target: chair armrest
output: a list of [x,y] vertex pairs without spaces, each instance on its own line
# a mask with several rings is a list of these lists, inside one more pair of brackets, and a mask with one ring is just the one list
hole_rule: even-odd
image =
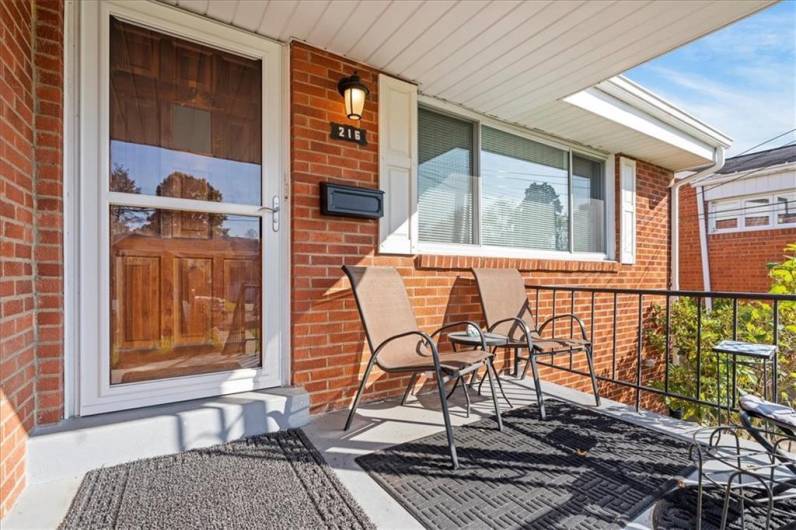
[[544,321],[538,329],[538,333],[541,335],[547,325],[556,320],[564,318],[568,318],[574,320],[579,326],[584,340],[588,340],[584,324],[580,318],[573,314],[562,314],[548,319]]
[[531,331],[526,322],[521,319],[517,317],[510,317],[505,319],[495,322],[489,327],[487,331],[491,332],[499,325],[509,322],[514,322],[519,326],[523,333],[526,339],[527,345],[529,352],[532,350],[532,344]]
[[432,338],[441,332],[448,329],[455,327],[470,325],[474,327],[478,331],[478,335],[480,339],[483,351],[487,351],[486,343],[485,338],[478,324],[472,321],[459,321],[446,324],[439,328],[431,334]]
[[431,336],[424,332],[420,331],[409,331],[388,338],[381,343],[376,349],[373,355],[375,358],[384,346],[397,339],[413,335],[417,335],[430,347],[436,374],[438,378],[442,381],[442,374],[441,363],[437,346]]
[[380,344],[378,346],[372,354],[375,358],[386,345],[395,340],[409,336],[414,335],[421,337],[422,341],[426,343],[431,347],[433,355],[437,356],[437,348],[431,336],[426,333],[421,331],[413,330],[414,331],[409,331],[392,336],[386,339]]

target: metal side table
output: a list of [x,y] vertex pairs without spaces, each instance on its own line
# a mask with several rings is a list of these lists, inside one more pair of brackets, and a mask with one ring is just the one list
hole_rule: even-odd
[[[725,354],[725,370],[727,390],[727,407],[728,419],[737,402],[737,367],[739,363],[749,365],[762,363],[763,371],[763,399],[766,400],[771,396],[775,399],[776,388],[775,373],[777,346],[768,344],[758,344],[739,341],[724,340],[714,346],[713,351],[716,355],[717,370],[716,372],[717,396],[720,396],[720,371],[718,370],[719,354]],[[729,362],[732,357],[732,378],[730,387]],[[768,376],[770,363],[772,375],[770,382]],[[745,359],[738,361],[738,356]],[[769,395],[769,383],[771,388],[771,392]]]
[[[459,346],[470,348],[477,348],[481,347],[481,341],[479,335],[472,335],[465,332],[455,332],[447,335],[447,337],[451,343],[454,351],[458,351]],[[507,336],[482,331],[487,348],[494,354],[498,347],[507,345]],[[496,373],[498,386],[504,399],[511,408],[513,408],[503,389],[500,375]],[[474,372],[468,385],[472,387],[477,377],[477,372]],[[449,395],[453,394],[459,382],[457,379]],[[469,397],[464,382],[462,382],[465,394],[468,400],[469,405]],[[482,381],[486,375],[484,375],[481,380]],[[480,384],[479,386],[479,395],[480,393]]]

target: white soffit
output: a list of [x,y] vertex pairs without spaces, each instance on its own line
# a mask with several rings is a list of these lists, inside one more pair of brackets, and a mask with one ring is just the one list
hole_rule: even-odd
[[417,83],[422,93],[513,123],[536,129],[533,117],[558,100],[584,90],[772,4],[775,0],[541,0],[530,2],[519,0],[262,0],[161,0],[179,7],[277,40],[297,39],[372,66],[384,72]]

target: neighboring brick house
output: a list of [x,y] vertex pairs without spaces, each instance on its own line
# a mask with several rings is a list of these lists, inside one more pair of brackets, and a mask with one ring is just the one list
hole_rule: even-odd
[[[367,357],[363,332],[341,264],[390,265],[401,271],[423,330],[454,319],[484,320],[469,267],[515,267],[533,283],[666,289],[670,284],[670,185],[674,172],[706,164],[730,144],[729,139],[617,74],[765,7],[765,0],[695,10],[686,3],[666,7],[586,4],[565,18],[561,4],[541,13],[535,3],[458,3],[348,2],[327,13],[291,2],[62,2],[58,0],[0,1],[0,515],[7,513],[26,485],[121,461],[306,422],[309,414],[348,407]],[[335,182],[384,191],[384,215],[379,221],[322,215],[320,183]],[[637,335],[633,327],[634,299],[618,302],[616,357],[619,372],[633,372]],[[348,119],[337,82],[356,71],[369,90],[361,121]],[[611,333],[610,300],[599,299],[594,320],[597,370],[605,374],[613,363],[604,339]],[[405,379],[373,372],[365,399],[395,396],[403,390]],[[204,406],[189,401],[166,413],[158,405],[260,389],[258,393]],[[366,143],[330,137],[332,122],[366,130]],[[579,376],[543,369],[542,379],[586,389],[589,384]],[[677,32],[658,31],[661,16],[670,23],[689,16],[690,24]],[[597,29],[613,25],[622,37],[608,42]],[[517,54],[539,54],[528,70]],[[537,310],[549,314],[553,301],[543,297]],[[606,388],[607,395],[624,398],[622,390]],[[530,24],[537,37],[526,42]]]
[[785,245],[796,242],[796,145],[786,145],[778,148],[746,154],[727,159],[722,169],[695,182],[681,191],[680,218],[680,238],[690,243],[681,245],[680,264],[680,282],[683,289],[723,291],[766,292],[770,288],[769,264],[783,261]]

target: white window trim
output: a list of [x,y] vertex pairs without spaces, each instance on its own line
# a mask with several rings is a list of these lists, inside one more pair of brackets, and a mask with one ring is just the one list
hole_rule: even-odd
[[[446,255],[454,255],[480,257],[497,257],[523,259],[535,259],[573,261],[615,261],[615,230],[614,155],[519,127],[429,96],[418,95],[418,103],[420,107],[459,119],[472,122],[479,138],[481,127],[485,126],[565,151],[571,161],[572,155],[579,155],[603,162],[603,176],[605,204],[605,252],[598,253],[562,251],[496,246],[477,244],[454,244],[420,241],[418,230],[412,231],[412,253],[417,254]],[[480,142],[474,146],[475,159],[474,165],[477,172],[480,147]],[[417,209],[415,204],[413,217],[418,218]],[[474,194],[481,191],[473,189]],[[569,170],[571,176],[571,162]]]
[[[710,234],[749,232],[796,228],[796,222],[786,223],[777,223],[778,205],[776,198],[782,195],[792,197],[796,202],[796,190],[786,190],[772,193],[760,194],[718,199],[711,200],[708,204],[709,220],[708,225]],[[755,209],[759,209],[761,214],[766,213],[768,217],[768,224],[759,226],[745,226],[745,217],[757,217],[763,215],[755,215]],[[753,208],[747,215],[746,208],[746,202],[757,199],[768,199],[769,203],[766,208]],[[717,220],[733,219],[737,220],[736,228],[716,228]],[[730,213],[718,216],[716,211],[723,206]]]
[[[66,50],[73,68],[65,72],[69,98],[83,107],[83,112],[67,115],[64,171],[65,185],[66,249],[75,249],[65,255],[65,279],[74,278],[65,285],[67,324],[65,403],[65,415],[83,415],[289,384],[289,311],[281,311],[269,325],[263,318],[263,325],[268,327],[261,355],[276,362],[258,369],[245,369],[206,375],[185,376],[166,380],[170,390],[163,392],[163,380],[108,386],[105,377],[109,330],[102,328],[108,321],[107,253],[103,254],[97,249],[107,240],[107,227],[90,218],[97,209],[90,206],[103,193],[102,206],[122,196],[145,206],[154,201],[147,197],[107,192],[107,119],[107,44],[103,58],[98,52],[100,39],[107,43],[109,15],[234,53],[263,61],[263,130],[263,154],[263,201],[269,204],[272,194],[287,196],[287,189],[282,189],[287,170],[282,129],[287,111],[286,85],[282,81],[285,52],[282,44],[163,4],[136,3],[107,0],[101,3],[69,3],[70,16],[76,19],[66,29],[69,41],[75,47]],[[280,214],[282,225],[277,233],[272,231],[268,213],[259,205],[232,205],[236,213],[263,217],[262,241],[279,253],[264,284],[280,286],[270,293],[284,307],[289,307],[289,201],[283,200]],[[219,205],[184,199],[158,198],[152,206],[213,212]],[[97,183],[80,177],[84,172],[101,175]],[[92,322],[100,322],[101,329],[92,328]],[[100,362],[91,366],[95,357],[100,355]],[[265,175],[278,175],[278,181]]]

